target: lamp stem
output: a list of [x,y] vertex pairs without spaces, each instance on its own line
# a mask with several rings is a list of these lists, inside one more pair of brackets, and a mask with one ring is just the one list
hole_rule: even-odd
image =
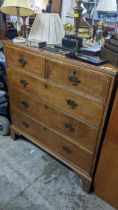
[[78,53],[78,48],[79,44],[78,46],[79,42],[78,33],[81,19],[82,17],[82,13],[83,9],[81,5],[83,1],[81,0],[75,0],[76,4],[77,5],[73,8],[74,10],[74,30],[76,38],[76,42],[75,53],[76,56]]
[[16,7],[17,13],[17,32],[19,37],[21,34],[21,29],[20,16],[20,11],[19,13],[20,8],[18,7]]

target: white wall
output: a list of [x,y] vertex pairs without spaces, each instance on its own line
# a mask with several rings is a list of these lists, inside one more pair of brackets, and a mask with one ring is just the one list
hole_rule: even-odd
[[[75,0],[63,0],[62,9],[61,18],[63,23],[65,23],[68,19],[68,21],[73,22],[73,19],[70,18],[66,18],[66,16],[69,16],[73,18],[73,12],[74,14],[73,8],[76,4],[75,5]],[[83,4],[82,5],[82,6],[84,10],[83,11],[83,15],[87,13],[87,10],[85,8]]]
[[[17,17],[15,16],[10,16],[11,22],[16,20],[17,22]],[[29,25],[29,17],[27,17],[26,21],[26,25]],[[22,18],[20,18],[21,23],[23,23]]]
[[70,16],[73,17],[73,7],[75,3],[75,0],[63,0],[62,9],[62,11],[61,16],[63,24],[65,22],[66,22],[67,19],[66,16]]
[[31,4],[33,8],[36,13],[40,12],[42,9],[45,9],[45,3],[44,2],[46,1],[42,0],[30,0],[31,2]]

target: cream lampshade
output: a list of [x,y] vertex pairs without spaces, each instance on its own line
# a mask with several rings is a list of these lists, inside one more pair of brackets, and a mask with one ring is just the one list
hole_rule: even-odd
[[58,14],[50,13],[40,13],[39,15],[38,13],[33,24],[29,35],[28,40],[36,40],[40,42],[47,42],[47,44],[60,44],[62,43],[62,39],[64,36],[64,31],[61,20]]
[[6,14],[14,16],[17,16],[17,31],[19,36],[12,41],[16,42],[21,43],[23,42],[24,44],[25,39],[22,38],[24,37],[20,37],[21,28],[20,17],[21,16],[29,16],[33,14],[33,11],[31,7],[30,0],[4,0],[2,7],[1,6],[0,11]]
[[117,12],[117,5],[116,0],[99,0],[99,1],[98,5],[96,9],[97,11],[110,12]]

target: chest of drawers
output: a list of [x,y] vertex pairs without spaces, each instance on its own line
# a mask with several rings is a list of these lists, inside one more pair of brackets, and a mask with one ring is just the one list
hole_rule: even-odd
[[58,159],[78,173],[81,177],[83,181],[83,186],[85,191],[90,191],[96,165],[96,161],[98,157],[98,149],[100,148],[100,144],[102,140],[103,129],[107,122],[107,116],[109,112],[112,101],[112,97],[115,91],[115,85],[117,81],[117,69],[107,65],[98,67],[93,66],[86,63],[71,60],[62,55],[53,53],[43,50],[36,49],[20,45],[20,46],[6,41],[4,43],[4,48],[7,64],[7,73],[9,92],[10,111],[12,124],[11,125],[11,136],[15,139],[17,135],[22,135]]

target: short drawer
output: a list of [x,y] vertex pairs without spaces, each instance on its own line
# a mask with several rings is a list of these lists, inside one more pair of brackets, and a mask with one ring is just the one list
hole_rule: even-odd
[[60,64],[62,63],[57,62],[47,61],[47,69],[48,79],[53,81],[56,83],[58,83],[73,89],[77,91],[81,91],[85,93],[86,94],[93,96],[101,100],[106,101],[108,95],[108,91],[110,86],[110,78],[106,76],[102,73],[98,73],[87,68],[89,67],[86,64],[86,68],[81,66],[76,67],[72,65]]
[[28,51],[25,51],[14,47],[10,48],[12,47],[7,47],[6,50],[6,59],[8,67],[9,67],[9,64],[14,66],[14,67],[16,70],[20,68],[21,69],[25,71],[25,72],[29,72],[37,75],[41,77],[45,77],[45,59],[42,57],[38,55],[32,53]]
[[42,102],[39,100],[35,99],[31,96],[27,94],[22,94],[24,93],[14,90],[16,89],[10,88],[9,90],[11,106],[22,112],[27,114],[40,122],[44,123],[44,124],[53,129],[66,135],[71,138],[74,142],[78,143],[81,146],[92,152],[95,152],[96,147],[98,138],[99,129],[84,123],[71,116],[64,113],[52,107],[47,104]]
[[9,83],[10,85],[20,89],[50,104],[76,116],[80,118],[90,122],[96,125],[100,125],[101,124],[104,110],[104,105],[102,104],[79,95],[73,93],[64,89],[54,85],[50,83],[47,83],[46,80],[39,80],[35,78],[28,75],[24,74],[24,72],[9,70],[8,68],[8,73]]
[[53,153],[58,155],[71,163],[87,172],[88,174],[90,173],[93,159],[93,155],[92,155],[88,152],[77,146],[73,143],[69,141],[65,138],[52,130],[49,129],[29,118],[28,116],[24,115],[23,116],[20,112],[16,112],[13,108],[12,111],[12,122],[14,126],[15,127],[26,133],[31,136],[37,139],[37,143],[38,143],[40,147],[40,143],[41,144],[49,148]]

